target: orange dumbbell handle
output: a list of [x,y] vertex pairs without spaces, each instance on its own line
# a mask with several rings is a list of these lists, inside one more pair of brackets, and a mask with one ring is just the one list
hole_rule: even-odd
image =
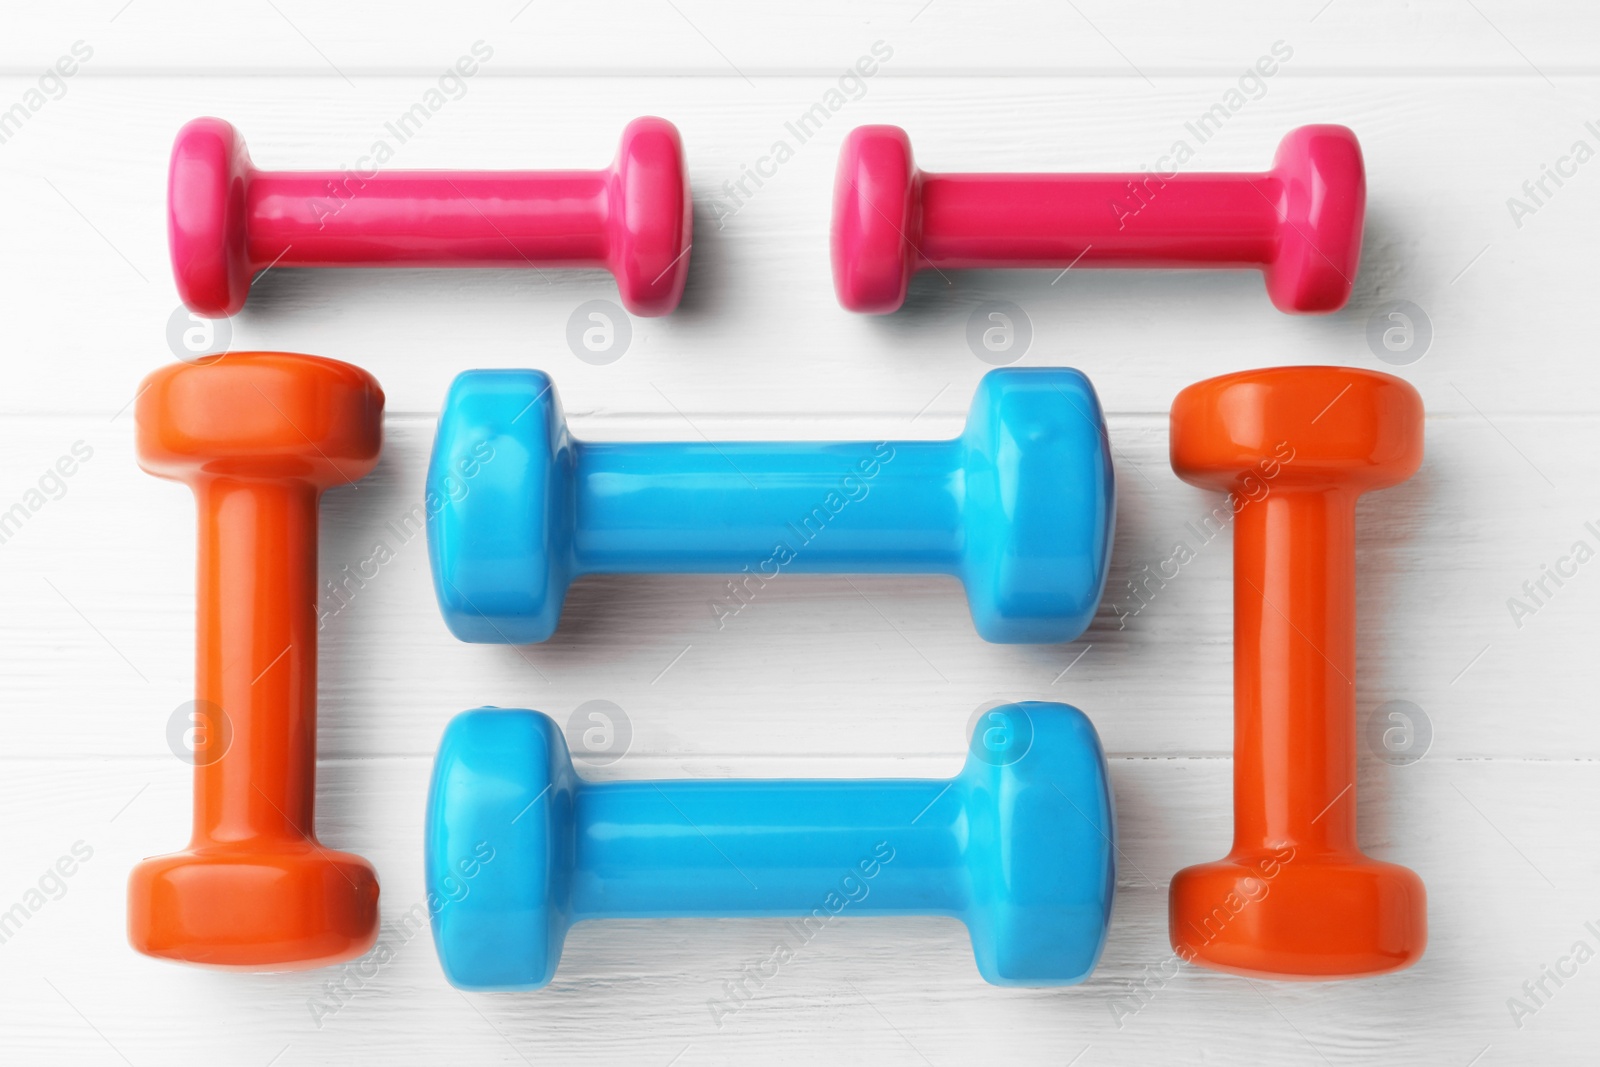
[[[194,846],[249,841],[299,841],[312,835],[315,764],[317,489],[304,484],[242,480],[219,476],[198,479],[194,486],[199,518],[197,588],[196,695],[202,708],[225,715],[229,729],[210,729],[196,748]],[[204,748],[228,739],[226,753],[215,759]]]
[[1305,853],[1357,853],[1355,790],[1355,493],[1347,489],[1289,486],[1247,505],[1237,516],[1235,535],[1235,852],[1267,848],[1290,842]]

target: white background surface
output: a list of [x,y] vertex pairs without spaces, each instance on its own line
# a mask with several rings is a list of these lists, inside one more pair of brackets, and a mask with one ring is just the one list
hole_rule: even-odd
[[[0,150],[5,371],[0,396],[0,511],[19,501],[80,440],[94,455],[0,549],[0,661],[6,728],[0,751],[0,911],[19,901],[80,840],[94,854],[0,949],[0,1059],[7,1063],[633,1062],[1114,1063],[1593,1063],[1600,960],[1534,1002],[1521,987],[1583,943],[1600,951],[1600,725],[1593,703],[1600,563],[1589,563],[1519,627],[1506,601],[1599,525],[1600,363],[1594,357],[1594,239],[1600,219],[1600,162],[1589,162],[1517,225],[1506,202],[1581,141],[1600,146],[1600,14],[1578,3],[1051,4],[813,2],[786,10],[694,0],[617,5],[393,4],[340,8],[291,0],[234,4],[105,2],[8,5],[0,29],[0,110],[16,102],[80,39],[94,55]],[[1311,361],[1387,370],[1366,343],[1367,321],[1389,300],[1412,300],[1432,322],[1432,348],[1400,372],[1423,392],[1430,413],[1423,471],[1360,506],[1360,715],[1400,699],[1420,706],[1434,735],[1424,759],[1395,767],[1362,750],[1361,841],[1372,854],[1416,868],[1430,889],[1431,946],[1417,968],[1382,979],[1334,984],[1258,983],[1186,967],[1130,1018],[1133,982],[1167,960],[1166,887],[1175,869],[1224,854],[1231,831],[1230,556],[1216,542],[1122,629],[1108,605],[1084,639],[1061,648],[984,645],[953,582],[904,578],[785,577],[719,632],[709,607],[715,577],[588,579],[575,588],[556,639],[525,650],[458,645],[438,619],[421,540],[410,543],[323,631],[318,826],[323,841],[376,862],[389,920],[421,898],[421,809],[434,744],[452,713],[481,703],[538,707],[562,720],[587,699],[613,700],[632,719],[632,752],[595,777],[947,775],[958,769],[972,712],[993,698],[1065,699],[1093,716],[1111,758],[1125,859],[1108,950],[1093,979],[1071,990],[1000,990],[982,984],[954,920],[850,919],[834,924],[719,1028],[707,1006],[746,964],[767,958],[780,922],[624,922],[577,927],[552,987],[534,995],[462,995],[445,984],[426,936],[405,943],[320,1026],[310,1007],[334,972],[263,976],[208,973],[138,957],[123,937],[125,877],[134,862],[185,843],[192,773],[166,746],[168,716],[192,695],[193,508],[188,490],[137,471],[128,406],[141,375],[171,360],[165,326],[176,306],[163,229],[167,151],[180,124],[207,112],[235,122],[263,168],[331,168],[353,160],[479,39],[494,56],[395,158],[399,167],[600,167],[628,118],[660,113],[682,129],[697,201],[696,246],[682,310],[633,324],[631,348],[608,367],[579,362],[564,340],[573,308],[616,291],[603,273],[282,271],[265,276],[232,326],[233,346],[311,351],[368,367],[389,394],[385,458],[368,481],[324,500],[323,574],[366,557],[386,524],[419,500],[433,420],[450,377],[469,366],[540,366],[554,374],[579,435],[617,439],[942,437],[956,433],[983,365],[965,344],[967,316],[985,298],[1017,302],[1034,327],[1024,365],[1073,364],[1091,375],[1109,412],[1122,500],[1109,600],[1216,502],[1169,472],[1165,409],[1185,383],[1240,368]],[[861,122],[903,124],[930,170],[1129,169],[1155,160],[1277,40],[1294,54],[1199,152],[1190,169],[1262,169],[1293,124],[1336,120],[1358,131],[1370,170],[1363,268],[1349,309],[1319,320],[1276,313],[1255,273],[982,273],[920,277],[906,311],[882,321],[837,308],[826,262],[831,179],[840,139]],[[878,75],[719,229],[717,196],[878,40],[894,50]],[[1515,1021],[1508,997],[1538,1009]]]

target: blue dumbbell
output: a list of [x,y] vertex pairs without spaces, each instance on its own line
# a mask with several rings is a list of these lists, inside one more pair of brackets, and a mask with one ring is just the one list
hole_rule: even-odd
[[1087,628],[1106,580],[1114,516],[1114,480],[1103,416],[1091,383],[1075,369],[995,369],[980,381],[963,435],[951,440],[849,443],[598,443],[571,437],[553,384],[541,371],[469,371],[455,378],[441,416],[428,477],[428,528],[435,587],[449,629],[462,640],[491,643],[536,643],[553,635],[570,581],[586,573],[734,573],[745,583],[788,573],[940,573],[958,576],[965,585],[977,631],[991,642],[1070,641]]
[[447,978],[459,988],[481,990],[538,989],[552,981],[568,927],[587,918],[789,917],[787,941],[802,943],[838,915],[940,915],[958,917],[968,926],[980,975],[997,985],[1048,986],[1075,984],[1090,974],[1104,945],[1115,883],[1115,831],[1112,795],[1098,738],[1086,715],[1068,705],[1032,702],[1002,706],[984,713],[961,774],[949,780],[678,780],[589,783],[575,773],[562,732],[548,717],[534,711],[479,709],[458,715],[447,727],[436,759],[426,818],[426,882],[435,943]]

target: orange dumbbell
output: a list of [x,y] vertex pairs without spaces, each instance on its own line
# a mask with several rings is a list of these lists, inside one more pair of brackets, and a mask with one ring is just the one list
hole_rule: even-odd
[[303,355],[257,352],[228,355],[213,363],[170,365],[145,379],[137,403],[138,462],[149,473],[190,484],[198,508],[196,706],[217,719],[195,748],[194,832],[187,850],[141,862],[129,880],[129,938],[136,950],[163,958],[242,969],[294,969],[331,964],[366,952],[376,938],[378,886],[374,869],[364,858],[322,847],[314,835],[317,510],[322,490],[358,480],[375,465],[380,449],[383,393],[370,375],[344,363]]
[[1235,843],[1226,859],[1184,869],[1171,881],[1170,934],[1175,951],[1190,962],[1233,973],[1272,978],[1324,979],[1378,974],[1405,968],[1420,958],[1427,940],[1424,884],[1411,870],[1365,857],[1357,843],[1355,684],[1355,509],[1359,494],[1400,483],[1417,470],[1423,454],[1423,407],[1412,386],[1387,374],[1333,367],[1293,367],[1244,372],[1200,382],[1181,391],[1171,410],[1171,463],[1181,479],[1234,494]]

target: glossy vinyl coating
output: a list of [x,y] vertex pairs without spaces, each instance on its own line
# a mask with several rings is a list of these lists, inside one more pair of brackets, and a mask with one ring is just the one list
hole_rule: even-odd
[[862,126],[850,132],[843,146],[835,181],[832,234],[833,273],[839,302],[848,310],[871,313],[891,313],[903,304],[912,273],[926,269],[1051,267],[1222,268],[1255,267],[1264,271],[1270,298],[1281,311],[1303,313],[1330,312],[1345,305],[1357,273],[1365,207],[1364,167],[1358,142],[1348,127],[1314,124],[1292,130],[1280,144],[1272,170],[1266,173],[934,174],[917,170],[906,133],[895,126]]
[[1320,979],[1373,975],[1408,967],[1421,957],[1426,943],[1426,895],[1421,879],[1407,868],[1366,858],[1357,841],[1355,510],[1359,493],[1400,483],[1417,470],[1422,458],[1424,413],[1419,395],[1408,383],[1386,374],[1334,367],[1295,367],[1245,372],[1198,383],[1180,392],[1171,411],[1171,464],[1184,481],[1234,493],[1235,838],[1224,860],[1183,870],[1171,881],[1171,942],[1182,957],[1215,969],[1260,977]]
[[136,405],[138,460],[145,471],[191,485],[198,511],[194,825],[188,849],[138,864],[130,877],[128,929],[131,945],[145,954],[192,963],[255,970],[297,969],[334,963],[365,953],[376,937],[378,888],[373,867],[360,857],[324,848],[314,835],[317,626],[317,505],[322,490],[359,479],[377,463],[384,397],[373,378],[353,366],[311,356],[243,351],[201,364],[173,364],[145,378]]
[[625,129],[616,161],[601,171],[492,171],[386,170],[372,164],[345,171],[274,172],[255,169],[237,130],[223,119],[199,118],[182,127],[174,144],[169,173],[169,240],[175,277],[182,301],[195,313],[215,317],[234,314],[243,307],[253,275],[267,267],[590,267],[607,269],[616,277],[624,307],[638,316],[664,315],[676,307],[686,283],[692,222],[686,167],[677,128],[661,118],[634,119]]
[[1103,947],[1115,883],[1115,829],[1111,794],[1097,734],[1083,713],[1063,704],[1023,703],[994,708],[981,719],[963,772],[950,780],[691,780],[587,782],[575,773],[559,726],[537,711],[480,709],[458,715],[447,727],[436,759],[426,818],[426,881],[436,947],[447,978],[459,988],[485,990],[539,989],[553,979],[568,927],[587,918],[790,917],[788,938],[806,940],[838,915],[939,915],[959,917],[968,927],[981,976],[998,985],[1045,986],[1078,983],[1091,972]]
[[833,443],[710,442],[618,444],[581,441],[570,436],[553,383],[540,371],[469,371],[456,378],[443,407],[428,477],[429,544],[436,590],[449,629],[464,641],[520,643],[546,640],[555,630],[569,582],[587,573],[734,573],[753,585],[787,573],[940,573],[961,578],[979,634],[997,642],[1057,642],[1076,638],[1091,620],[1105,582],[1114,517],[1114,483],[1103,416],[1091,384],[1075,369],[1026,368],[993,370],[980,381],[963,435],[948,441]]

